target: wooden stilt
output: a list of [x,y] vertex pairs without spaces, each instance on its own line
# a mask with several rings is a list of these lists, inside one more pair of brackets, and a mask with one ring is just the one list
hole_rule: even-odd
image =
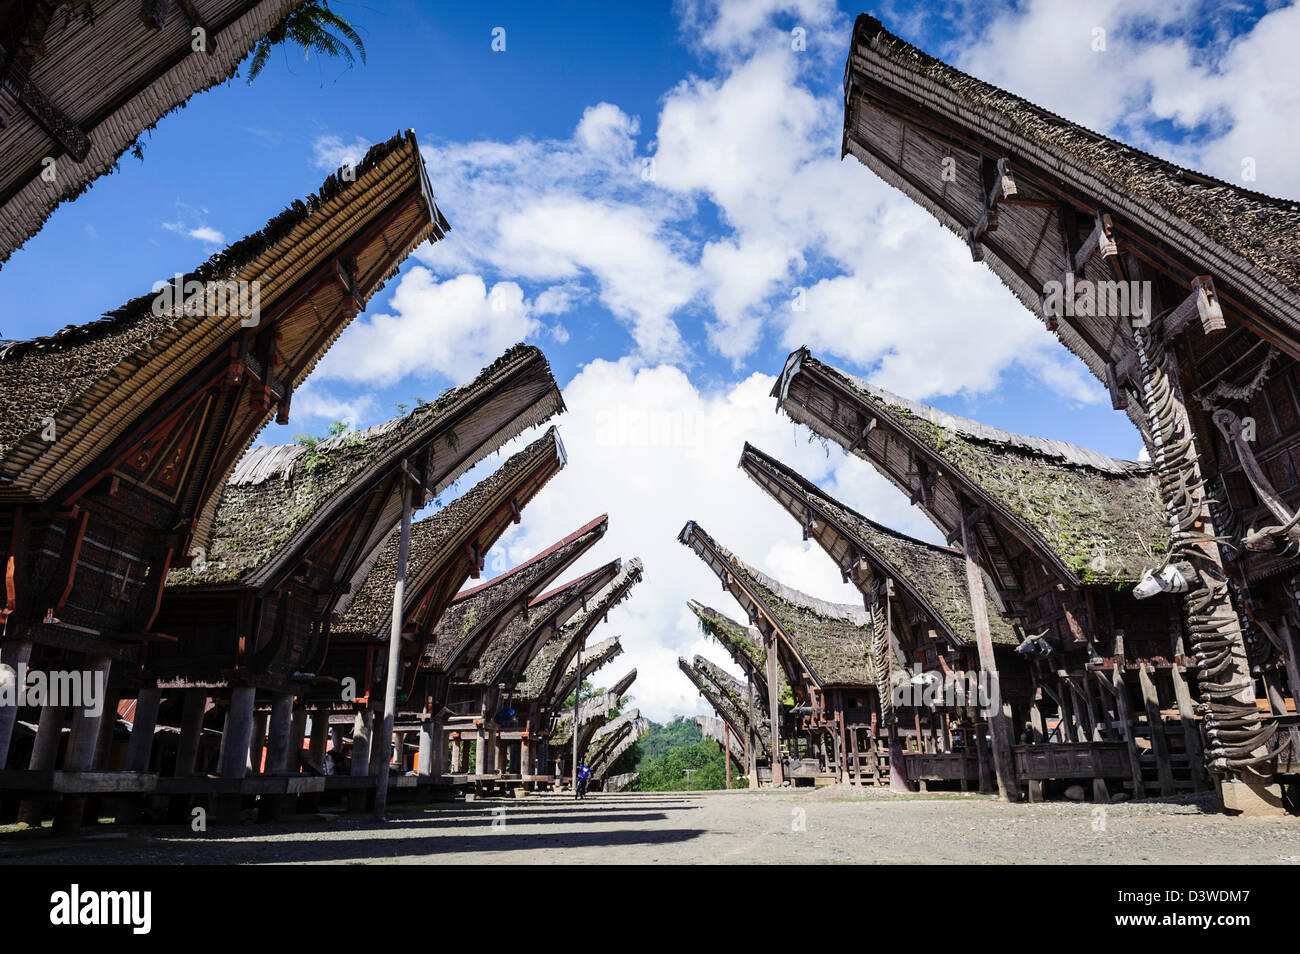
[[1161,796],[1174,795],[1175,786],[1164,727],[1155,686],[1150,677],[1150,664],[1142,664],[1139,669],[1139,680],[1144,702],[1151,738],[1153,751],[1156,758]]
[[16,703],[17,690],[20,677],[29,663],[34,644],[28,640],[13,640],[0,644],[0,683],[8,683],[15,688],[15,704],[0,706],[0,770],[5,768],[13,732],[19,709]]
[[[109,711],[107,692],[108,681],[112,660],[108,657],[94,657],[87,670],[105,695],[101,700],[102,705],[98,714],[92,714],[84,707],[73,707],[68,747],[64,754],[63,769],[69,772],[87,772],[93,770],[101,739],[101,728],[105,719],[111,722],[116,720],[116,707]],[[54,819],[54,829],[59,832],[73,832],[80,828],[87,803],[85,796],[66,796],[59,802]]]
[[976,561],[975,546],[966,517],[966,507],[961,507],[962,541],[980,668],[987,673],[992,695],[988,709],[988,715],[995,773],[1000,799],[1010,802],[1017,800],[1018,786],[1012,753],[1012,738],[1009,704],[1001,698],[1000,680],[991,639],[983,575]]
[[[378,777],[375,798],[375,814],[380,819],[384,818],[388,795],[392,737],[397,701],[397,681],[399,676],[405,588],[409,548],[413,489],[413,480],[403,480],[403,492],[398,554],[395,578],[392,614],[385,678],[385,690],[378,764]],[[403,461],[403,470],[407,471],[407,463]]]
[[[58,706],[43,706],[40,711],[36,733],[27,768],[32,771],[47,771],[55,768],[62,740],[66,709]],[[46,802],[41,798],[23,799],[20,804],[17,819],[19,823],[32,827],[39,826],[44,815]]]

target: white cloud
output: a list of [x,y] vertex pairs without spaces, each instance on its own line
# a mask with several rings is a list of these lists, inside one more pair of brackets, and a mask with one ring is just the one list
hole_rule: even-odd
[[225,235],[220,231],[207,225],[191,227],[181,222],[164,222],[161,226],[165,229],[205,243],[210,245],[219,246],[226,244]]
[[[702,652],[718,663],[728,662],[721,648],[704,640],[684,601],[693,597],[735,617],[741,611],[708,568],[675,538],[687,520],[694,519],[745,560],[793,585],[825,599],[860,604],[858,591],[843,582],[826,553],[802,543],[799,525],[736,466],[746,439],[871,515],[934,536],[923,515],[868,465],[832,446],[829,451],[775,411],[769,393],[774,379],[758,373],[715,392],[701,392],[679,368],[665,365],[637,368],[632,360],[590,362],[563,390],[569,412],[557,419],[570,461],[496,549],[494,572],[519,563],[603,511],[611,514],[607,537],[565,575],[569,579],[615,557],[641,556],[645,564],[645,580],[593,638],[622,634],[625,655],[596,678],[605,685],[634,665],[640,673],[632,691],[645,714],[660,720],[682,711],[695,712],[695,692],[676,668],[676,657]],[[459,486],[468,488],[476,475],[468,475]]]
[[427,268],[415,267],[404,274],[389,304],[389,313],[368,314],[355,320],[319,365],[316,373],[321,379],[382,386],[409,375],[426,381],[440,375],[459,382],[490,362],[511,345],[536,334],[542,325],[531,316],[519,285],[500,281],[489,290],[480,276],[466,274],[440,283]]
[[[1300,167],[1292,160],[1294,131],[1300,123],[1300,89],[1286,67],[1300,41],[1300,6],[1278,5],[1259,19],[1248,32],[1235,36],[1222,27],[1235,8],[1188,0],[1106,0],[1092,5],[1084,17],[1073,7],[1048,0],[1032,0],[984,17],[978,30],[963,39],[955,59],[963,69],[1089,127],[1241,186],[1283,196],[1300,196]],[[1187,35],[1189,23],[1214,27],[1209,45],[1192,46]],[[1164,120],[1196,133],[1188,141],[1172,141],[1157,124]],[[1244,159],[1256,159],[1257,181],[1243,179]],[[1105,51],[1093,50],[1094,29],[1105,29]]]
[[313,156],[312,167],[332,172],[344,166],[354,167],[359,165],[372,144],[367,140],[358,136],[347,142],[337,135],[322,135],[312,142]]

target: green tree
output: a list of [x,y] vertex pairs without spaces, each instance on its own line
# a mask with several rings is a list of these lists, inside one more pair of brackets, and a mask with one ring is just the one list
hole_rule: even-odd
[[306,56],[313,51],[323,55],[344,57],[351,66],[355,61],[353,47],[364,65],[366,58],[364,44],[354,28],[345,20],[330,9],[327,0],[315,0],[294,9],[276,26],[254,46],[246,81],[251,84],[264,68],[274,47],[283,44],[293,44],[301,48]]

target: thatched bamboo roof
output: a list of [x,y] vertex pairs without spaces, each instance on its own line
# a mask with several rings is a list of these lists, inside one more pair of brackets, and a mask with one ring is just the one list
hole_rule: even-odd
[[[429,454],[429,489],[436,494],[507,440],[557,413],[564,405],[544,357],[538,349],[520,344],[508,351],[469,383],[448,390],[440,397],[403,416],[364,430],[341,434],[313,445],[258,446],[243,457],[228,481],[217,508],[214,538],[207,562],[201,567],[172,571],[169,586],[264,585],[316,536],[334,532],[340,522],[366,500],[367,490],[392,498],[386,512],[376,520],[362,554],[372,555],[400,517],[401,461]],[[359,570],[354,587],[365,577]]]
[[[741,469],[786,509],[866,593],[873,575],[895,581],[928,616],[936,629],[957,646],[971,645],[975,636],[964,557],[959,550],[924,542],[893,530],[866,517],[835,499],[787,466],[746,443],[741,459]],[[998,613],[996,604],[987,599],[987,610],[993,643],[1014,646],[1019,642],[1013,627]],[[864,576],[858,571],[858,561],[865,561],[871,572]]]
[[[607,620],[610,610],[628,598],[632,588],[642,580],[644,571],[643,565],[639,558],[633,557],[622,566],[617,576],[590,601],[584,611],[574,616],[557,635],[558,644],[553,647],[544,646],[539,655],[544,656],[545,675],[534,690],[534,678],[541,676],[541,672],[525,670],[525,677],[521,689],[531,698],[539,699],[544,709],[557,705],[573,691],[576,672],[575,662],[580,649],[585,646],[595,628]],[[583,655],[583,674],[584,680],[593,670],[586,657],[595,649],[587,649]]]
[[[1300,349],[1300,202],[1272,197],[1181,167],[1090,130],[935,59],[886,30],[877,19],[863,14],[855,23],[845,75],[844,149],[960,235],[978,223],[985,208],[981,161],[1006,159],[1017,187],[1016,201],[998,204],[996,230],[980,238],[983,260],[1034,314],[1042,315],[1040,299],[1047,281],[1059,281],[1066,264],[1059,237],[1063,226],[1072,237],[1090,232],[1098,209],[1110,215],[1120,254],[1132,251],[1186,295],[1193,277],[1210,275],[1226,315],[1270,339],[1281,339],[1292,355]],[[1062,340],[1105,382],[1108,365],[1122,361],[1130,341],[1116,316],[1063,320],[1058,330]],[[1101,255],[1095,255],[1076,276],[1098,282],[1116,277]],[[945,160],[953,165],[949,181],[939,180]]]
[[627,728],[622,731],[616,743],[605,746],[599,754],[599,759],[591,766],[593,779],[604,779],[622,755],[651,730],[651,722],[638,716]]
[[451,602],[436,629],[434,642],[426,654],[426,663],[434,669],[459,679],[466,677],[479,663],[482,654],[518,614],[562,572],[604,536],[608,526],[608,515],[602,515],[520,565],[476,587],[462,592]]
[[[91,323],[68,327],[52,335],[0,345],[0,501],[44,500],[71,482],[100,458],[130,450],[121,443],[147,420],[164,420],[164,400],[174,405],[198,399],[227,379],[233,352],[268,328],[276,332],[276,382],[290,395],[351,321],[354,303],[362,308],[419,243],[443,237],[449,226],[433,204],[415,136],[408,132],[371,148],[352,181],[330,176],[317,194],[296,202],[261,230],[233,244],[182,278],[204,284],[234,282],[257,288],[259,315],[253,327],[219,308],[185,309],[179,301],[169,308],[154,291]],[[273,412],[254,402],[251,386],[245,383],[216,454],[212,487],[218,487]],[[195,545],[204,546],[217,501],[210,490],[195,520]],[[344,254],[356,259],[355,303],[338,278],[338,262]],[[47,440],[51,421],[55,440]]]
[[[752,618],[766,620],[778,633],[809,677],[820,686],[868,686],[873,684],[868,655],[870,640],[870,618],[862,607],[824,601],[786,586],[747,564],[719,544],[693,521],[687,523],[679,535],[679,541],[692,548],[713,571]],[[791,674],[801,683],[801,673],[796,671]]]
[[549,636],[560,632],[570,619],[576,614],[616,577],[623,561],[616,559],[580,577],[542,594],[529,603],[527,612],[518,614],[484,650],[476,667],[462,682],[471,685],[490,686],[502,683],[513,684],[519,679]]
[[[681,657],[677,660],[679,669],[709,704],[717,715],[731,726],[733,734],[742,739],[748,738],[751,730],[747,695],[736,696],[720,688],[699,664],[704,658],[696,655],[694,664]],[[755,698],[753,731],[759,759],[766,759],[770,751],[770,718],[766,698]]]
[[[1168,535],[1152,471],[1148,464],[1114,459],[1065,443],[1009,433],[902,398],[822,362],[802,348],[791,355],[773,393],[789,416],[862,457],[920,504],[946,535],[960,531],[961,497],[979,502],[1010,537],[1034,549],[1043,564],[1055,567],[1070,582],[1134,583],[1164,550]],[[934,481],[928,491],[920,486],[920,467],[927,468]]]
[[[588,728],[595,722],[604,725],[621,704],[628,689],[638,676],[635,668],[622,677],[608,690],[581,701],[578,705],[578,723],[580,730]],[[570,707],[557,716],[548,741],[553,748],[572,742],[573,724],[573,713]]]
[[745,767],[746,761],[744,753],[743,741],[733,732],[727,730],[727,724],[721,719],[711,716],[702,716],[696,715],[694,719],[695,724],[699,727],[704,737],[718,743],[731,758],[740,766]]
[[195,4],[207,33],[204,50],[193,50],[193,25],[179,4],[154,4],[157,9],[170,11],[159,24],[143,18],[139,0],[95,0],[89,16],[70,4],[11,2],[0,8],[0,70],[18,86],[19,103],[0,117],[0,264],[36,232],[59,204],[79,196],[99,176],[110,171],[139,135],[195,95],[230,78],[248,51],[303,0],[201,0]]
[[[752,627],[739,623],[717,610],[693,600],[687,600],[687,606],[698,619],[703,632],[716,640],[727,652],[734,662],[753,678],[756,693],[761,698],[766,698],[767,693],[766,670],[766,654],[761,635]],[[785,683],[783,671],[778,667],[778,693],[783,694]]]
[[[538,699],[545,684],[553,680],[556,685],[565,686],[572,684],[576,678],[576,658],[564,654],[569,642],[562,630],[548,640],[526,669],[524,679],[515,687],[515,698]],[[615,636],[600,641],[587,648],[583,655],[583,675],[585,679],[622,653],[620,638]],[[562,701],[567,691],[554,702]]]
[[[510,457],[502,467],[436,513],[412,524],[408,553],[405,619],[410,619],[410,609],[432,598],[436,603],[448,600],[478,568],[467,547],[481,555],[486,554],[527,504],[564,465],[565,458],[556,428],[550,427],[545,435]],[[331,628],[332,636],[385,638],[391,618],[399,545],[399,529],[393,530],[340,621]],[[420,622],[429,627],[442,610],[434,608]]]

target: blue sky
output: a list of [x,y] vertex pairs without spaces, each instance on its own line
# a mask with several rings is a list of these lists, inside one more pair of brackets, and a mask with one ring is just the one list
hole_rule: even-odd
[[[298,396],[290,426],[269,428],[262,439],[277,443],[340,419],[365,427],[468,377],[516,339],[532,340],[546,350],[571,410],[559,420],[571,464],[497,550],[496,569],[506,569],[603,510],[611,513],[611,533],[587,562],[638,554],[647,561],[646,581],[610,621],[642,675],[632,692],[655,719],[698,706],[673,660],[707,648],[681,604],[692,595],[736,613],[713,579],[672,537],[692,517],[759,567],[822,597],[854,602],[825,557],[799,542],[798,528],[734,468],[744,439],[778,455],[869,515],[933,539],[928,523],[865,465],[823,448],[774,412],[766,391],[790,348],[807,342],[817,354],[901,393],[1012,431],[1049,436],[1132,458],[1141,442],[1095,381],[949,234],[856,162],[838,160],[842,70],[855,8],[808,0],[667,4],[332,4],[364,37],[369,61],[354,68],[284,49],[251,87],[240,78],[196,98],[146,138],[143,162],[132,157],[53,218],[0,272],[0,338],[25,338],[91,319],[254,229],[370,144],[409,126],[418,132],[441,207],[454,227],[448,241],[420,249],[343,338]],[[1259,191],[1300,196],[1293,141],[1300,105],[1288,75],[1300,26],[1294,5],[1143,1],[912,4],[896,1],[873,10],[891,29],[930,52],[1076,121],[1230,181],[1242,182],[1243,158],[1253,159]],[[505,29],[505,52],[490,48],[496,27]],[[1105,30],[1106,50],[1094,50],[1095,29]],[[798,28],[807,49],[791,49]]]

